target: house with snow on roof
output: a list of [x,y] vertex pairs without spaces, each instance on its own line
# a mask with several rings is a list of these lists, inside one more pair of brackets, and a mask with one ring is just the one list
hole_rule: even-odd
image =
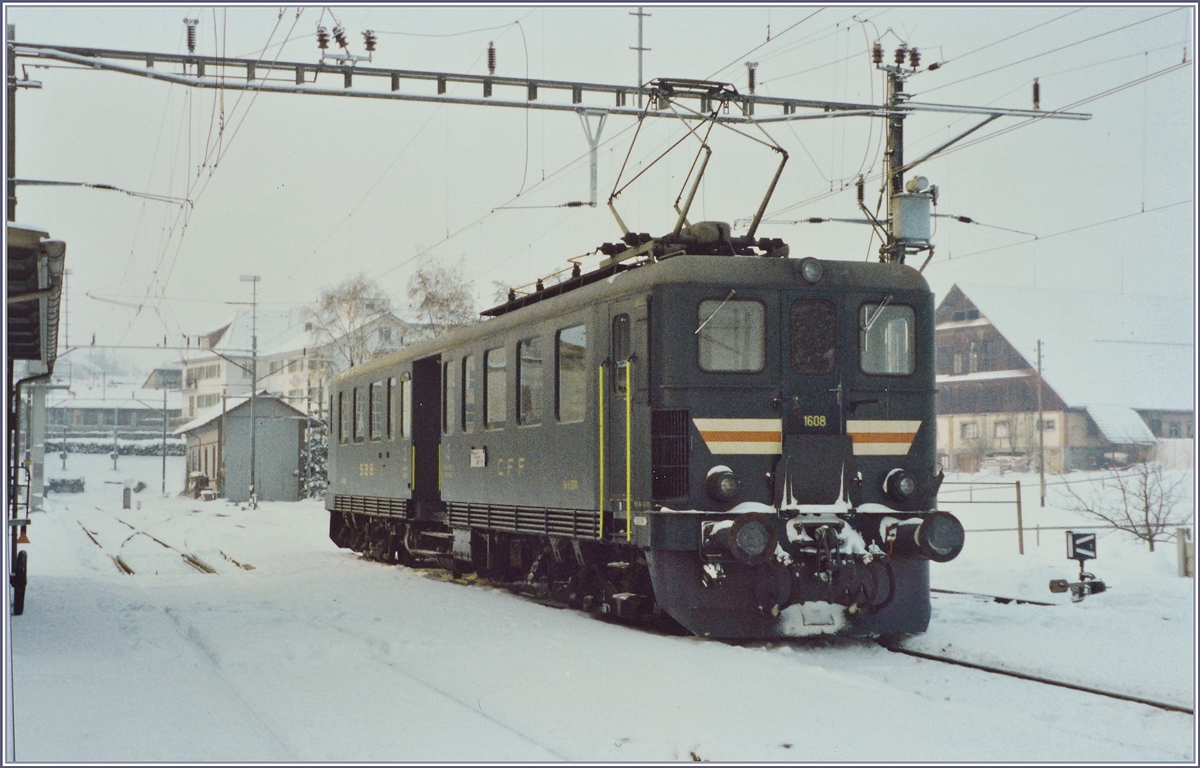
[[[1041,432],[1047,471],[1058,472],[1145,460],[1169,452],[1175,457],[1185,452],[1189,465],[1194,426],[1195,369],[1192,302],[1185,298],[955,284],[935,311],[938,450],[942,463],[953,471],[978,472],[987,462],[1036,465]],[[1041,375],[1037,369],[1040,343]]]
[[187,337],[187,350],[181,358],[182,378],[183,413],[186,418],[192,418],[202,411],[220,404],[222,397],[248,396],[253,388],[251,372],[255,337],[260,354],[259,366],[260,392],[263,373],[261,349],[276,343],[279,338],[288,336],[291,325],[289,313],[262,311],[240,311],[231,314],[220,326],[206,333]]
[[325,403],[328,382],[338,373],[350,367],[383,354],[396,351],[426,336],[427,332],[422,326],[404,321],[388,310],[366,313],[361,317],[342,323],[331,323],[326,327],[316,320],[306,322],[303,328],[259,357],[259,374],[262,379],[259,388],[281,398],[299,410],[316,413]]

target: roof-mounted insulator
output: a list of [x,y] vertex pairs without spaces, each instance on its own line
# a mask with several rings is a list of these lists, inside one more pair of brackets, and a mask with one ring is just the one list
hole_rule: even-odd
[[756,85],[756,71],[758,64],[757,62],[746,62],[745,64],[748,70],[748,90],[751,94],[755,93]]
[[909,62],[911,67],[915,69],[919,67],[920,61],[920,57],[918,49],[914,47],[909,52]]
[[336,41],[341,48],[346,49],[348,48],[348,42],[346,38],[344,28],[339,24],[333,28],[333,35]]
[[895,65],[901,66],[904,64],[907,56],[907,48],[905,44],[903,44],[894,51]]
[[865,199],[864,180],[861,176],[856,181],[856,189],[857,201],[860,206],[864,204]]
[[199,23],[199,19],[192,19],[184,18],[183,21],[187,27],[187,45],[189,53],[194,53],[196,45],[196,27]]
[[872,47],[871,55],[873,64],[877,65],[881,65],[883,60],[883,50],[882,46],[879,42],[875,42]]
[[536,291],[540,292],[544,290],[544,285],[543,280],[540,278],[537,280],[535,285]]
[[928,71],[934,71],[938,69],[942,66],[942,62],[935,62],[928,67]]
[[1033,83],[1033,110],[1040,110],[1040,85],[1038,80],[1036,77]]
[[489,74],[494,75],[496,64],[496,53],[493,42],[489,42],[487,53],[487,62]]
[[364,39],[365,49],[368,53],[374,52],[377,44],[377,38],[373,30],[367,30],[361,33]]
[[316,35],[318,48],[323,51],[328,48],[330,38],[327,29],[323,26],[318,26]]

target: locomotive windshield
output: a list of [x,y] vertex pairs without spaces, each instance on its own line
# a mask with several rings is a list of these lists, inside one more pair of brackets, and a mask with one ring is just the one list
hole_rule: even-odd
[[713,372],[757,372],[763,369],[765,362],[765,310],[763,304],[754,300],[726,300],[702,300],[699,305],[699,364],[702,370]]
[[800,374],[825,374],[834,371],[837,336],[836,305],[831,301],[819,299],[798,299],[792,303],[790,315],[790,350],[793,369]]
[[908,375],[915,370],[914,328],[914,313],[912,307],[882,303],[878,304],[864,304],[860,310],[860,365],[863,372],[870,374]]

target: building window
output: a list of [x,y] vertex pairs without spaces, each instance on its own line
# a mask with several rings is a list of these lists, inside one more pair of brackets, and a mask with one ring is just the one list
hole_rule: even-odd
[[556,412],[558,420],[563,423],[583,421],[585,412],[587,376],[586,359],[586,325],[579,325],[557,331],[557,383]]
[[540,423],[542,414],[543,366],[543,356],[539,338],[520,340],[517,346],[517,370],[518,412],[519,424],[526,425]]
[[961,351],[953,353],[953,373],[957,375],[963,373],[963,355]]
[[979,434],[978,424],[975,422],[965,422],[961,424],[960,431],[961,437],[964,439],[974,439],[978,438]]
[[698,308],[698,361],[701,369],[710,372],[757,372],[762,370],[765,364],[765,309],[762,303],[752,300],[713,299],[701,301]]
[[490,428],[503,426],[506,419],[506,348],[497,348],[486,351],[484,357],[485,375],[484,392],[485,420],[486,426]]
[[1055,419],[1047,419],[1040,423],[1042,431],[1047,432],[1055,430]]
[[476,380],[476,359],[474,355],[463,356],[461,373],[462,379],[461,428],[465,433],[473,430],[477,416],[477,405],[475,384]]
[[863,372],[870,374],[911,374],[915,368],[914,329],[914,310],[907,306],[884,304],[864,304],[860,311],[860,366]]
[[799,299],[792,303],[790,321],[790,352],[792,367],[798,374],[825,374],[834,371],[837,336],[836,306],[832,301],[813,299]]
[[1182,437],[1182,425],[1177,422],[1171,422],[1169,428],[1169,438],[1178,438]]
[[993,436],[997,439],[1005,439],[1009,437],[1009,423],[1006,421],[996,421],[993,426]]

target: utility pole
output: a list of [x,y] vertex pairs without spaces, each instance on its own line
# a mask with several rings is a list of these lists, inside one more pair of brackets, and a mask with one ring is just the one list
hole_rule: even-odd
[[1043,416],[1042,387],[1042,341],[1038,338],[1037,345],[1037,405],[1038,411],[1039,471],[1040,506],[1045,508],[1045,463],[1044,438],[1045,424]]
[[167,390],[164,386],[163,391],[162,439],[162,494],[165,499],[167,495],[165,488],[166,462],[167,450],[167,423],[168,419],[167,400]]
[[259,275],[242,275],[239,280],[252,283],[252,350],[250,408],[251,435],[250,458],[250,466],[249,501],[251,508],[257,509],[256,484],[256,431],[255,408],[257,378],[257,344],[256,321],[257,282],[261,279]]
[[637,84],[639,88],[638,103],[640,109],[643,105],[643,97],[640,90],[644,82],[643,75],[643,52],[651,50],[651,49],[643,47],[643,18],[652,16],[652,14],[643,13],[643,7],[638,7],[637,13],[629,13],[629,15],[633,15],[638,17],[638,44],[636,48],[630,47],[638,52],[638,80]]

